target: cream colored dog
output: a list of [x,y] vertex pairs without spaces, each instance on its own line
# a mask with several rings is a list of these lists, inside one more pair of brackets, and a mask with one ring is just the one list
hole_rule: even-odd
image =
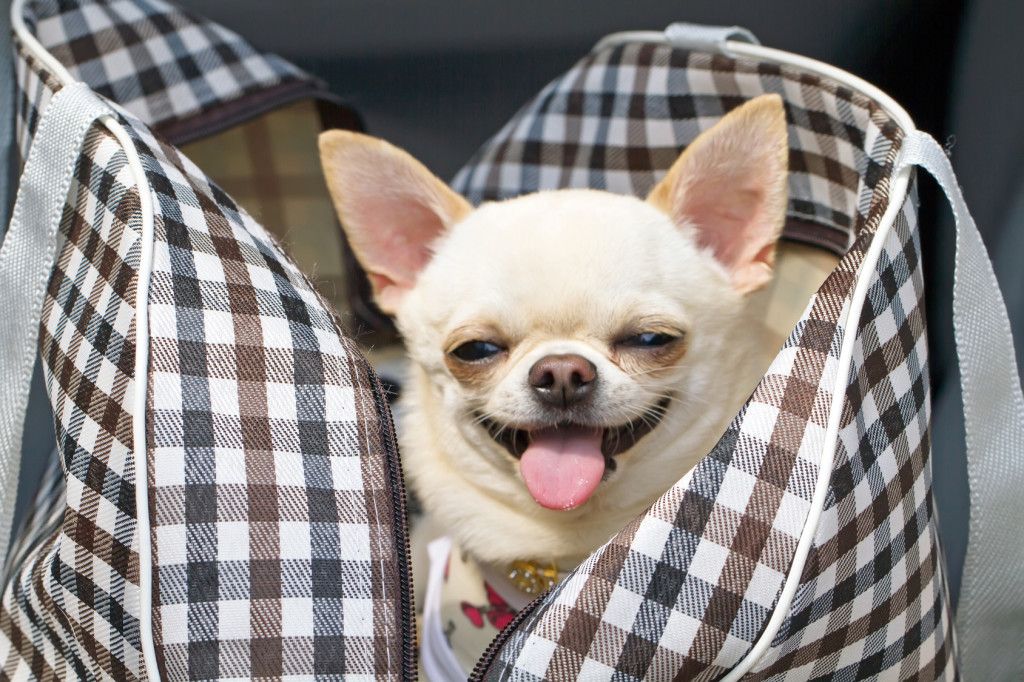
[[546,191],[474,208],[408,154],[378,139],[336,130],[320,136],[320,151],[329,189],[353,249],[369,276],[380,308],[394,316],[413,363],[403,399],[402,446],[405,470],[429,515],[477,560],[495,565],[526,558],[570,569],[642,511],[711,449],[754,386],[775,350],[744,326],[750,293],[768,284],[786,208],[787,130],[779,97],[761,96],[732,111],[690,145],[645,200],[592,190]]

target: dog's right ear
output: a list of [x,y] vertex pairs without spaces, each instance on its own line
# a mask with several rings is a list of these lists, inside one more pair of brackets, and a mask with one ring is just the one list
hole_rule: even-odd
[[745,294],[767,285],[771,279],[776,245],[785,222],[787,205],[788,132],[783,100],[776,94],[758,96],[730,111],[720,121],[697,137],[678,158],[665,177],[648,195],[648,201],[668,214],[678,226],[693,228],[699,245],[708,249],[730,274],[734,288]]
[[348,131],[332,130],[319,135],[320,156],[327,186],[351,247],[369,277],[377,304],[385,313],[394,314],[402,297],[413,287],[419,273],[432,257],[431,244],[472,210],[470,204],[406,152],[377,138]]

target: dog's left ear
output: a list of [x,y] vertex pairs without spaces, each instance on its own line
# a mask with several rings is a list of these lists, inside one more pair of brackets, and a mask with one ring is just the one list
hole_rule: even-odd
[[700,134],[677,159],[666,176],[648,195],[647,200],[670,215],[678,226],[696,230],[698,243],[711,249],[718,261],[729,271],[734,288],[743,293],[754,291],[771,281],[775,249],[785,218],[787,199],[788,140],[784,108],[779,95],[764,95],[751,100],[726,114],[716,125]]

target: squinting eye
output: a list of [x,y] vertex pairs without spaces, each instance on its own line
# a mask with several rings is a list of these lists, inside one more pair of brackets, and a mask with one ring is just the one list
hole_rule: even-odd
[[460,360],[466,362],[478,362],[487,360],[506,350],[499,345],[485,341],[473,340],[462,344],[451,351],[451,354]]
[[664,346],[680,338],[669,334],[654,332],[644,332],[626,338],[621,341],[620,345],[637,348],[655,348]]

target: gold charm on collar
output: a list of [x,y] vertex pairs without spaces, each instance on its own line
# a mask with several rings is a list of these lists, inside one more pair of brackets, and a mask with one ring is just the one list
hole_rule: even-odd
[[507,576],[517,589],[529,595],[538,595],[552,588],[558,580],[558,569],[553,563],[544,566],[528,561],[518,560],[511,563],[508,568]]

